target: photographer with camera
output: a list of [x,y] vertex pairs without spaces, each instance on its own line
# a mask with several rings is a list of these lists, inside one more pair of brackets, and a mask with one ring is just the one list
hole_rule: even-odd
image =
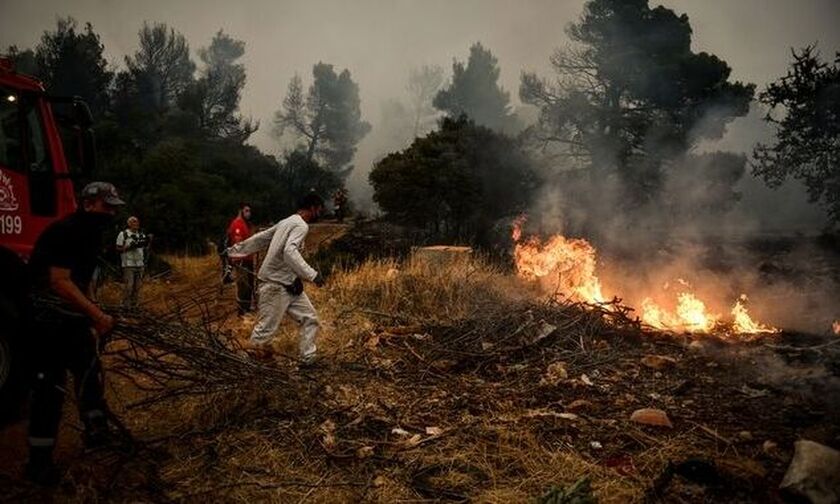
[[116,250],[120,252],[124,283],[123,300],[123,306],[130,308],[136,307],[138,303],[139,292],[145,268],[146,250],[151,243],[152,235],[146,235],[140,228],[140,223],[138,217],[132,216],[127,219],[127,228],[119,233],[116,240]]

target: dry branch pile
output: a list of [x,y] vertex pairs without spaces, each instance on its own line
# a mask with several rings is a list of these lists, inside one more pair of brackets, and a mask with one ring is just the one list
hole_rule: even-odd
[[142,401],[129,405],[129,409],[189,396],[198,396],[262,388],[269,389],[291,387],[295,381],[284,368],[265,365],[251,359],[244,352],[236,350],[237,342],[227,333],[218,331],[205,316],[200,326],[185,320],[177,310],[167,316],[134,311],[122,314],[111,338],[110,350],[107,355],[111,364],[107,370],[129,381],[146,396]]

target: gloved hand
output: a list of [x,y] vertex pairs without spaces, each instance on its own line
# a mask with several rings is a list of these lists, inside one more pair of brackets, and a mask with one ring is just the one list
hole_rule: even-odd
[[93,329],[95,330],[97,338],[102,338],[106,336],[114,329],[115,321],[113,317],[103,312],[97,317],[93,321]]
[[320,288],[321,287],[325,284],[325,280],[321,273],[319,272],[313,280],[312,280],[315,285]]
[[234,280],[232,267],[229,265],[225,265],[223,269],[222,282],[224,284],[231,284]]

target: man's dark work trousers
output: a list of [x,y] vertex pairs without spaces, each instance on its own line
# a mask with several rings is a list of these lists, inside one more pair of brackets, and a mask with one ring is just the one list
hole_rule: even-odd
[[30,446],[47,448],[54,446],[63,407],[67,370],[72,374],[80,418],[86,427],[105,422],[104,411],[103,386],[101,380],[101,366],[90,324],[85,317],[69,315],[57,310],[37,310],[32,333],[32,367],[34,371],[29,433]]

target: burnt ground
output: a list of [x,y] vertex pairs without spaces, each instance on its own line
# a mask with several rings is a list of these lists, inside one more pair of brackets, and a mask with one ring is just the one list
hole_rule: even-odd
[[[533,344],[496,350],[493,331],[508,335],[529,324],[540,326],[544,322],[561,327],[570,320],[549,309],[530,307],[488,325],[487,321],[430,334],[430,343],[387,337],[383,352],[394,365],[396,382],[404,372],[424,391],[427,382],[436,390],[447,390],[426,413],[412,412],[412,418],[422,418],[421,425],[464,425],[464,417],[499,421],[512,431],[527,430],[540,446],[572,451],[587,462],[626,477],[652,477],[645,496],[654,500],[701,502],[771,502],[779,499],[777,488],[790,457],[793,440],[804,438],[840,447],[840,418],[836,407],[838,394],[837,346],[829,339],[829,346],[816,349],[802,335],[786,334],[751,344],[729,342],[710,337],[691,340],[612,330],[585,336],[565,334],[560,330]],[[629,421],[632,411],[643,407],[665,410],[674,428],[641,426]],[[712,475],[681,477],[678,468],[690,462],[702,462],[714,468]],[[651,452],[669,453],[668,462],[657,476],[650,474]],[[457,428],[474,430],[473,436],[493,436],[493,428],[480,421]],[[553,380],[551,365],[563,361],[567,377]],[[429,489],[428,494],[435,498],[454,489]],[[669,464],[678,469],[670,479]]]

